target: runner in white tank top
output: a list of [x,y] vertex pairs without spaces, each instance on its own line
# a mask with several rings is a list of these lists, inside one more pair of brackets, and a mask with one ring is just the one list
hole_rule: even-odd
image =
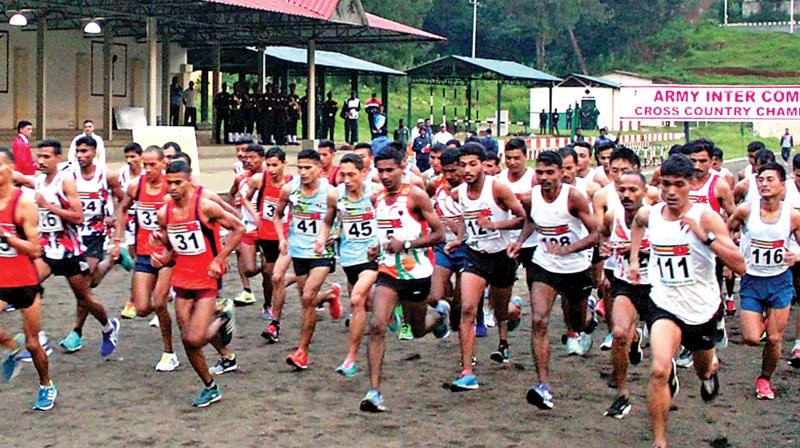
[[229,196],[232,200],[232,205],[237,206],[241,216],[241,220],[245,227],[245,234],[236,250],[238,271],[243,289],[233,300],[235,304],[241,306],[254,304],[257,300],[252,291],[250,279],[260,273],[257,261],[257,246],[259,221],[258,206],[258,196],[250,193],[250,181],[253,176],[264,174],[264,148],[257,144],[249,144],[244,147],[244,152],[240,159],[243,164],[243,172],[237,176],[229,191]]
[[599,238],[598,226],[589,209],[588,200],[572,186],[563,184],[563,161],[558,152],[546,151],[539,154],[536,161],[536,174],[539,184],[531,192],[531,212],[519,237],[508,249],[509,256],[516,257],[523,242],[537,228],[539,235],[539,246],[533,256],[534,270],[531,303],[534,310],[532,348],[538,381],[527,393],[528,402],[542,409],[553,409],[553,396],[549,386],[549,372],[550,340],[547,333],[548,317],[545,310],[550,310],[559,292],[566,303],[565,312],[568,325],[568,351],[573,354],[585,354],[592,346],[591,336],[583,331],[587,328],[587,300],[592,288],[589,259],[580,252],[594,246]]
[[766,149],[756,151],[750,173],[736,185],[733,192],[736,203],[753,200],[758,198],[759,194],[756,176],[761,167],[770,162],[775,162],[775,157],[773,153]]
[[609,182],[603,170],[591,166],[592,160],[592,148],[590,144],[586,142],[577,142],[572,146],[578,157],[576,161],[577,167],[576,177],[592,182],[596,183],[600,186],[603,186]]
[[689,193],[696,168],[685,155],[679,154],[670,157],[661,167],[661,196],[666,202],[638,212],[633,224],[631,239],[629,279],[634,283],[639,282],[640,262],[639,253],[646,230],[648,235],[650,248],[648,276],[652,285],[650,327],[651,345],[652,363],[648,396],[655,446],[666,446],[666,424],[673,393],[677,391],[677,379],[673,357],[681,344],[693,353],[694,367],[701,380],[701,395],[705,401],[711,401],[719,392],[717,373],[719,366],[714,349],[714,338],[716,331],[715,315],[720,305],[719,290],[714,273],[715,255],[733,271],[741,275],[745,270],[744,259],[734,244],[721,217],[712,211],[689,201]]
[[[770,163],[763,166],[756,178],[759,186],[760,199],[746,202],[738,207],[729,221],[729,231],[742,230],[740,248],[746,260],[747,269],[740,286],[742,332],[745,343],[755,346],[760,345],[762,334],[766,328],[767,338],[763,352],[761,372],[756,381],[756,399],[775,399],[770,377],[775,372],[781,351],[783,331],[789,320],[791,303],[795,296],[792,274],[789,269],[797,259],[798,254],[790,250],[789,239],[797,235],[800,228],[800,212],[794,210],[790,202],[780,200],[785,191],[785,170],[779,163]],[[769,323],[765,323],[765,315],[769,317]]]

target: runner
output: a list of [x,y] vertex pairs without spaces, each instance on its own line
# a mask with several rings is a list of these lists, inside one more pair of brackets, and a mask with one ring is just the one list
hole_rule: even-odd
[[[622,207],[609,210],[605,213],[602,234],[608,238],[613,250],[612,256],[616,262],[612,277],[609,297],[613,298],[614,303],[611,321],[613,340],[611,351],[612,368],[612,378],[617,390],[617,395],[604,415],[620,419],[631,411],[630,392],[627,382],[627,372],[629,364],[638,365],[643,358],[642,347],[643,331],[637,328],[637,320],[648,321],[650,286],[647,276],[647,258],[642,259],[638,284],[631,284],[628,278],[628,270],[631,232],[630,228],[638,210],[644,206],[643,200],[647,191],[647,183],[641,174],[628,171],[619,176],[615,182]],[[649,254],[648,240],[645,234],[640,245],[642,254]]]
[[755,156],[757,152],[763,149],[767,149],[764,143],[760,141],[754,141],[749,143],[747,147],[747,155],[748,163],[743,169],[738,172],[738,177],[737,181],[741,181],[745,179],[750,178],[753,174],[757,172],[754,168]]
[[155,313],[162,338],[163,352],[154,370],[161,372],[174,371],[180,364],[174,350],[172,338],[172,320],[167,308],[171,285],[170,282],[173,263],[168,263],[156,269],[150,257],[155,253],[160,252],[162,248],[149,242],[152,233],[160,228],[157,219],[157,214],[163,205],[168,192],[164,171],[165,159],[162,149],[157,146],[150,146],[142,153],[143,175],[129,183],[126,193],[119,205],[117,211],[116,227],[110,254],[113,260],[120,256],[122,236],[125,228],[125,219],[131,209],[136,211],[134,225],[136,264],[131,280],[131,295],[136,315],[143,317]]
[[[217,334],[217,330],[227,322],[214,318],[217,311],[216,300],[229,255],[239,243],[244,233],[244,226],[237,218],[212,201],[203,197],[191,180],[191,167],[183,161],[174,161],[166,168],[166,181],[170,199],[158,210],[158,221],[160,229],[151,234],[151,241],[158,241],[167,248],[167,252],[152,252],[151,263],[157,268],[174,261],[171,284],[176,293],[175,311],[187,357],[205,386],[193,402],[193,406],[204,407],[221,399],[222,394],[208,369],[203,348]],[[220,226],[230,231],[227,240],[221,247],[219,233]]]
[[759,346],[765,329],[767,336],[763,352],[761,372],[756,381],[756,399],[775,399],[775,394],[772,388],[771,377],[775,370],[780,356],[784,330],[789,320],[792,300],[796,297],[789,267],[795,263],[797,255],[789,249],[789,239],[793,234],[796,240],[800,234],[800,212],[794,211],[790,202],[781,200],[785,193],[785,171],[782,165],[773,162],[761,166],[756,177],[759,187],[760,201],[747,202],[737,207],[728,222],[730,232],[742,231],[740,248],[745,258],[747,269],[741,281],[740,293],[742,310],[741,318],[743,341],[749,345]]
[[587,142],[574,142],[573,147],[578,156],[577,162],[577,176],[588,181],[596,183],[602,187],[610,182],[606,176],[603,170],[598,167],[591,167],[591,161],[592,152],[591,145]]
[[751,166],[753,170],[752,174],[738,182],[733,191],[734,198],[736,203],[753,200],[758,197],[758,184],[756,180],[756,175],[762,166],[771,162],[775,162],[775,155],[769,149],[761,149],[756,152]]
[[492,151],[488,151],[486,154],[486,160],[483,161],[484,169],[484,174],[490,176],[495,176],[499,175],[502,170],[500,158],[499,158],[498,154]]
[[[162,146],[165,163],[168,165],[178,154],[182,154],[181,148],[179,144],[174,142],[167,142]],[[233,168],[235,173],[236,173],[238,165],[239,164],[235,163]]]
[[[235,150],[237,160],[233,163],[232,169],[236,178],[238,178],[246,173],[247,170],[245,166],[246,149],[249,145],[253,143],[252,139],[248,137],[242,137],[236,141]],[[177,152],[181,152],[179,148]],[[233,184],[236,186],[236,183]]]
[[[91,279],[89,266],[84,257],[78,229],[83,223],[83,214],[81,202],[74,179],[68,165],[59,168],[63,151],[60,142],[53,140],[43,140],[37,146],[37,160],[40,173],[36,179],[36,201],[39,212],[39,226],[42,248],[42,257],[35,260],[40,283],[52,275],[66,277],[79,306],[88,310],[101,325],[102,343],[100,349],[101,356],[109,356],[117,347],[120,324],[117,318],[109,319],[104,306],[94,298],[90,285]],[[77,321],[76,326],[59,344],[68,352],[74,352],[82,348],[82,322]]]
[[340,226],[339,258],[347,278],[351,309],[348,350],[345,360],[334,370],[349,378],[355,376],[357,372],[356,358],[366,324],[366,304],[370,291],[378,276],[378,264],[369,255],[370,250],[378,244],[377,225],[373,195],[381,187],[365,181],[366,172],[361,158],[355,154],[346,154],[340,160],[339,171],[344,183],[337,188],[337,215]]
[[[786,192],[785,201],[788,202],[795,211],[800,211],[800,154],[795,154],[792,160],[793,174],[793,179],[786,183]],[[798,308],[795,327],[795,340],[788,363],[795,368],[800,368],[800,308]],[[797,303],[797,298],[800,297],[800,263],[796,262],[791,268],[793,279],[793,283],[795,290],[795,299],[792,304]],[[796,253],[800,250],[800,245],[798,245],[796,238],[790,238],[789,243],[789,250]]]
[[[330,186],[325,178],[319,179],[319,171],[321,167],[319,154],[313,150],[304,150],[297,154],[297,164],[299,176],[281,187],[273,222],[279,241],[280,252],[291,257],[301,299],[301,330],[299,346],[287,359],[287,363],[297,370],[306,370],[308,363],[307,357],[317,320],[315,307],[317,303],[328,302],[331,318],[337,319],[341,318],[340,288],[339,284],[333,284],[329,292],[317,297],[326,278],[335,265],[332,248],[328,242],[328,231],[332,226],[335,215],[337,197],[335,189]],[[283,233],[284,208],[290,204],[291,220],[288,238]]]
[[335,144],[333,141],[322,139],[318,144],[318,148],[317,150],[320,156],[321,163],[320,176],[326,178],[331,186],[336,186],[342,182],[342,177],[339,173],[339,166],[333,163],[335,158],[336,150]]
[[38,217],[36,207],[32,200],[13,184],[14,162],[13,152],[6,148],[0,146],[0,298],[0,305],[10,304],[21,311],[24,336],[19,334],[12,338],[4,329],[0,328],[0,344],[8,350],[2,360],[3,376],[4,381],[10,381],[19,373],[21,365],[17,361],[24,346],[30,354],[39,377],[39,390],[32,409],[45,411],[54,407],[58,389],[50,379],[48,358],[44,348],[40,343],[39,336],[41,325],[41,302],[42,290],[35,265],[33,260],[41,256],[42,248],[39,239]]
[[236,178],[229,192],[229,198],[233,198],[234,205],[238,205],[240,214],[246,230],[245,236],[236,251],[237,255],[237,265],[241,282],[244,290],[232,300],[236,306],[246,306],[256,303],[256,299],[251,289],[250,278],[260,273],[257,262],[257,242],[259,221],[257,211],[257,204],[253,203],[253,195],[249,194],[249,184],[252,177],[263,173],[264,161],[264,148],[260,145],[252,143],[245,146],[243,158],[244,173]]
[[719,394],[719,362],[715,355],[714,340],[716,329],[715,315],[720,305],[719,288],[714,275],[715,254],[735,272],[741,275],[745,270],[744,259],[730,238],[724,222],[717,213],[689,200],[689,194],[695,170],[691,161],[683,154],[670,157],[661,167],[661,192],[665,202],[640,211],[635,218],[631,234],[630,265],[629,277],[632,284],[638,284],[640,275],[639,252],[642,246],[643,235],[647,231],[650,247],[648,276],[652,286],[650,316],[650,342],[652,362],[648,394],[654,447],[666,447],[667,418],[672,400],[679,390],[673,356],[681,344],[693,352],[694,368],[701,381],[701,397],[708,403]]
[[610,180],[610,158],[612,153],[616,146],[615,142],[608,141],[595,146],[595,153],[596,169],[604,176]]
[[433,268],[433,255],[430,248],[444,240],[444,229],[432,206],[429,198],[423,190],[404,182],[403,151],[390,146],[381,150],[375,157],[380,179],[384,189],[374,196],[380,246],[370,251],[373,257],[379,252],[379,271],[373,303],[373,313],[369,328],[368,360],[369,364],[370,387],[360,404],[360,410],[367,412],[384,412],[386,408],[380,391],[382,368],[385,350],[385,335],[388,322],[396,304],[402,302],[409,323],[416,339],[432,331],[437,338],[445,337],[449,332],[447,325],[449,307],[445,301],[436,303],[437,319],[426,319]]
[[713,173],[719,174],[728,184],[731,190],[732,191],[735,186],[735,176],[727,167],[723,166],[724,160],[724,153],[722,149],[716,146],[713,146],[712,151],[711,169]]
[[435,143],[431,148],[430,155],[430,168],[422,173],[422,175],[428,182],[436,177],[441,175],[442,170],[442,166],[441,161],[443,151],[449,147],[439,143]]
[[[126,193],[131,182],[138,179],[143,174],[142,161],[143,149],[138,143],[132,142],[125,145],[123,149],[126,163],[121,166],[117,172],[121,190]],[[128,214],[125,218],[125,236],[121,239],[119,261],[127,271],[135,268],[135,259],[136,255],[135,248],[135,223],[136,215],[135,206],[128,209]],[[135,307],[131,298],[124,307],[120,315],[123,319],[132,319],[137,316]],[[116,260],[112,257],[110,259],[112,262]]]
[[517,263],[504,252],[511,241],[509,230],[520,227],[524,219],[525,212],[521,204],[507,184],[483,172],[485,149],[478,143],[469,142],[461,147],[460,162],[463,172],[463,183],[452,191],[453,198],[457,198],[463,213],[463,229],[460,233],[465,234],[467,247],[465,265],[462,272],[461,291],[462,306],[459,333],[462,367],[460,375],[450,386],[451,391],[475,390],[480,386],[471,366],[475,341],[475,321],[480,301],[486,287],[490,287],[490,302],[495,311],[499,340],[498,349],[490,355],[490,359],[501,364],[509,364],[511,355],[508,340],[508,311],[510,298],[516,277]]

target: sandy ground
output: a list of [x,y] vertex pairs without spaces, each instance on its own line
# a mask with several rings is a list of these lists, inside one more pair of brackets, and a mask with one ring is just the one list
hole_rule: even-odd
[[[289,290],[281,343],[268,347],[259,335],[264,325],[255,306],[237,309],[237,335],[233,343],[240,369],[217,378],[224,395],[222,401],[202,410],[189,406],[201,384],[189,366],[176,335],[176,348],[183,366],[174,373],[158,373],[152,370],[161,353],[159,331],[147,325],[148,318],[122,322],[121,345],[109,359],[99,357],[99,325],[90,318],[85,329],[84,350],[68,355],[57,349],[51,357],[51,374],[59,389],[58,403],[53,411],[42,413],[32,411],[36,382],[35,370],[28,364],[12,384],[0,384],[0,437],[8,447],[93,446],[365,446],[566,447],[649,446],[650,435],[645,396],[649,359],[630,369],[633,410],[623,421],[601,416],[616,394],[605,385],[610,369],[609,352],[598,351],[606,330],[603,326],[594,334],[595,349],[585,358],[567,357],[558,337],[565,331],[559,307],[555,307],[551,325],[552,352],[551,373],[556,402],[552,412],[539,411],[526,403],[525,392],[535,378],[530,349],[530,307],[524,306],[524,325],[511,335],[512,365],[500,368],[487,358],[498,342],[495,330],[476,344],[477,374],[482,386],[477,392],[453,393],[441,387],[459,374],[458,334],[441,341],[430,336],[412,342],[388,338],[383,391],[390,412],[380,415],[362,414],[357,407],[367,388],[365,350],[359,354],[360,374],[347,380],[332,371],[345,355],[347,332],[342,321],[333,321],[322,311],[311,351],[309,371],[294,374],[284,360],[298,339],[299,307],[297,291]],[[800,372],[781,362],[773,380],[779,397],[771,402],[754,400],[754,381],[759,371],[761,347],[742,346],[738,318],[729,320],[731,345],[721,353],[721,394],[713,404],[704,404],[699,395],[699,382],[691,370],[680,370],[681,392],[675,402],[678,411],[670,413],[670,436],[673,446],[715,447],[800,446]],[[63,278],[47,280],[43,326],[54,342],[70,330],[74,316],[74,301]],[[129,275],[118,266],[95,291],[110,311],[118,314],[129,293]],[[20,328],[20,313],[0,314],[0,325],[15,332]],[[226,275],[224,293],[231,297],[241,291],[237,275]],[[794,331],[788,330],[784,349],[789,350]],[[527,299],[522,281],[514,292]],[[344,282],[340,268],[330,280]],[[255,293],[260,297],[260,280],[254,278]],[[209,347],[210,364],[216,359]]]

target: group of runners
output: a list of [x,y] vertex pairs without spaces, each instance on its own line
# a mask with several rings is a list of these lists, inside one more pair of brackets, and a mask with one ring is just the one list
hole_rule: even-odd
[[[385,139],[346,148],[337,165],[333,163],[336,150],[331,141],[298,153],[295,174],[290,175],[285,152],[246,141],[236,144],[236,179],[225,202],[192,177],[191,160],[175,143],[142,149],[136,142],[124,147],[126,163],[115,173],[96,159],[96,142],[88,136],[77,140],[76,163],[63,163],[60,142],[45,139],[36,146],[39,175],[29,178],[13,171],[13,153],[0,147],[0,299],[23,314],[23,334],[14,336],[0,329],[0,344],[4,345],[3,378],[12,379],[24,361],[33,361],[41,382],[34,409],[52,409],[58,392],[48,373],[48,355],[53,349],[39,325],[44,281],[51,275],[65,276],[76,298],[76,325],[58,344],[67,352],[82,349],[84,322],[90,313],[101,325],[101,356],[110,356],[118,344],[120,321],[110,316],[93,291],[116,263],[132,271],[130,300],[122,312],[123,319],[156,315],[151,324],[160,328],[164,350],[154,369],[172,372],[178,365],[167,304],[172,300],[186,356],[204,385],[192,404],[203,408],[223,396],[213,376],[237,369],[236,356],[229,347],[233,334],[234,306],[257,303],[250,280],[260,274],[264,293],[262,337],[270,344],[279,343],[287,287],[296,283],[300,299],[300,334],[296,349],[285,359],[295,370],[307,370],[318,310],[326,305],[332,319],[343,318],[342,285],[326,282],[338,263],[343,267],[350,299],[347,350],[335,371],[350,379],[359,373],[359,351],[364,333],[368,334],[366,360],[370,385],[360,404],[361,411],[380,412],[387,410],[381,390],[387,329],[402,339],[420,338],[430,332],[438,339],[458,331],[461,368],[450,385],[452,391],[478,390],[474,339],[487,335],[487,326],[497,326],[498,344],[490,359],[502,366],[511,362],[509,334],[520,326],[524,300],[511,291],[524,275],[531,316],[531,346],[537,378],[526,392],[527,402],[544,410],[553,409],[557,396],[549,374],[551,339],[548,330],[553,307],[560,296],[567,333],[561,337],[567,354],[581,356],[590,352],[599,317],[604,317],[609,331],[600,349],[610,351],[613,369],[608,385],[618,391],[604,415],[622,419],[632,408],[626,371],[643,360],[643,344],[649,341],[651,366],[647,393],[655,447],[666,446],[667,415],[679,387],[677,367],[693,367],[701,381],[701,399],[712,402],[720,390],[718,350],[727,345],[725,316],[735,316],[734,279],[740,277],[740,320],[745,344],[764,344],[761,373],[755,381],[756,398],[774,399],[771,380],[780,359],[783,334],[800,281],[796,260],[800,251],[800,156],[793,158],[793,177],[759,141],[748,146],[749,165],[735,176],[722,166],[723,152],[707,139],[674,146],[648,183],[636,152],[609,142],[593,147],[583,142],[535,156],[535,169],[528,166],[528,150],[523,139],[508,139],[503,153],[506,169],[476,141],[453,141],[433,147],[429,172],[419,173],[407,148]],[[220,298],[221,279],[235,250],[243,291],[234,300]],[[211,342],[220,360],[209,368],[202,349]],[[795,344],[789,364],[800,368],[800,344]]]

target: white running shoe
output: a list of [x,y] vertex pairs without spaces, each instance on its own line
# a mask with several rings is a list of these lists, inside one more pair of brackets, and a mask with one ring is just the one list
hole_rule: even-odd
[[155,316],[150,320],[149,325],[150,327],[159,328],[160,326],[160,324],[157,316]]
[[156,366],[155,365],[155,370],[161,372],[170,372],[175,370],[180,364],[177,355],[174,353],[167,353],[165,352]]
[[601,351],[608,351],[612,349],[613,340],[613,336],[610,332],[604,339],[600,347]]
[[491,328],[496,326],[496,321],[493,310],[487,306],[484,306],[483,310],[484,316],[484,323],[486,326]]

